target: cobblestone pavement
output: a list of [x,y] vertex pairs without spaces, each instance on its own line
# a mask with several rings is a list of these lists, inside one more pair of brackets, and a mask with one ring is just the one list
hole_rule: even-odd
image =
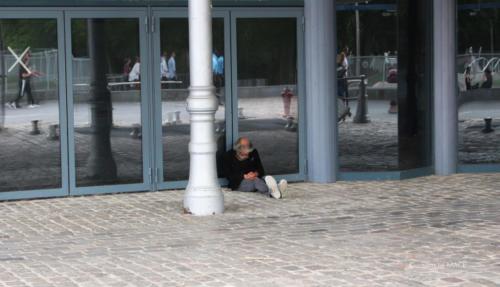
[[173,191],[6,202],[0,202],[0,286],[261,286],[500,286],[500,174],[479,175],[458,175],[450,177],[429,177],[405,181],[367,182],[348,182],[326,185],[304,183],[292,184],[289,197],[282,200],[274,200],[260,195],[225,191],[226,214],[201,218],[181,213],[182,191]]

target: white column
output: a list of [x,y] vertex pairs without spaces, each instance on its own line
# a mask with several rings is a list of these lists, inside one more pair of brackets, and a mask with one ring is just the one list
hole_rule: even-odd
[[305,0],[305,28],[306,50],[306,73],[307,125],[307,136],[308,150],[307,154],[308,176],[309,181],[324,183],[336,181],[337,167],[337,108],[336,53],[335,4],[335,0]]
[[434,9],[434,58],[434,141],[435,171],[437,175],[449,175],[456,172],[457,164],[457,143],[458,139],[457,128],[458,121],[457,102],[457,82],[456,59],[456,0],[434,0],[433,11]]
[[190,93],[187,103],[187,109],[190,114],[191,128],[191,138],[189,146],[190,156],[190,166],[189,181],[184,197],[184,210],[194,215],[210,215],[224,212],[224,199],[217,179],[216,160],[215,156],[217,149],[214,131],[215,112],[219,106],[215,96],[213,83],[211,58],[212,50],[212,13],[211,0],[189,0],[189,24],[190,68]]

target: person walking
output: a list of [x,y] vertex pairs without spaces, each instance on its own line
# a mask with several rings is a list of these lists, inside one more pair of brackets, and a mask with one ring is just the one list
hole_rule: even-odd
[[34,108],[39,106],[35,101],[32,93],[31,84],[31,78],[36,77],[42,75],[38,72],[30,69],[29,64],[31,56],[31,52],[27,52],[25,56],[23,57],[22,61],[23,65],[20,64],[18,76],[19,80],[18,81],[19,92],[15,100],[6,104],[11,108],[16,109],[21,107],[19,103],[22,98],[26,93],[27,99],[28,108]]

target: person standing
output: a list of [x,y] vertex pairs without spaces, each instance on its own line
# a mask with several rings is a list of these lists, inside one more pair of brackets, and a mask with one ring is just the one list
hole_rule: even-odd
[[468,90],[472,90],[472,82],[471,67],[467,65],[464,77],[464,79],[467,92]]
[[168,80],[175,80],[177,79],[176,70],[176,63],[175,59],[176,55],[175,52],[172,52],[167,64],[168,70],[168,74],[167,72],[168,78],[167,76]]
[[162,54],[160,64],[160,66],[161,79],[165,81],[168,77],[168,70],[167,59],[168,55],[166,51]]
[[349,63],[350,51],[348,46],[344,47],[343,51],[342,51],[344,55],[343,63],[342,64],[345,69],[345,77],[347,78],[349,75]]
[[346,77],[347,73],[347,68],[345,60],[346,57],[344,52],[339,52],[341,53],[337,55],[337,73],[338,97],[345,101],[347,97],[347,81]]
[[126,57],[124,60],[123,71],[123,79],[126,81],[128,81],[128,78],[131,71],[131,61],[130,57]]
[[284,88],[281,95],[282,97],[284,109],[284,112],[282,116],[283,118],[287,119],[290,117],[290,113],[291,103],[293,96],[293,94],[290,88],[288,87]]
[[[128,81],[131,82],[136,82],[140,81],[140,58],[136,56],[136,60],[129,74]],[[139,86],[134,83],[131,83],[130,87],[135,88]]]

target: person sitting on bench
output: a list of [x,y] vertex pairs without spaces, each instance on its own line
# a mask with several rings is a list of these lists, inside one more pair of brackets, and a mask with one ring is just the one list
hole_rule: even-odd
[[245,137],[241,137],[236,142],[232,150],[228,151],[224,156],[223,167],[224,176],[228,179],[230,189],[245,192],[258,192],[267,195],[276,199],[284,198],[288,183],[283,178],[278,184],[272,176],[266,175],[257,150],[253,148],[249,139]]

